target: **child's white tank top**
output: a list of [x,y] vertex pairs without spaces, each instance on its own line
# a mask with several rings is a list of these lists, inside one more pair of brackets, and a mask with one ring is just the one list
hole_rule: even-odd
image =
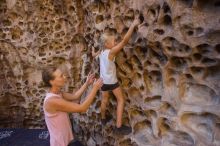
[[115,62],[115,59],[112,61],[108,59],[108,56],[110,51],[109,49],[105,49],[107,50],[102,51],[99,56],[100,62],[100,75],[103,80],[103,83],[106,84],[114,84],[118,82],[116,74],[116,66],[114,60]]

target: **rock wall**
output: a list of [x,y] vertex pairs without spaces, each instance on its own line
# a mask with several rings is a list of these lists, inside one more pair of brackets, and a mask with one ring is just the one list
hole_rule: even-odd
[[69,83],[64,90],[69,91],[76,90],[81,84],[90,70],[98,72],[97,63],[91,58],[91,45],[98,49],[100,35],[107,31],[115,35],[118,42],[127,31],[136,14],[140,14],[143,23],[136,29],[129,42],[116,59],[118,77],[126,97],[126,104],[124,116],[124,123],[132,126],[132,134],[125,136],[119,136],[112,134],[115,124],[116,101],[112,94],[107,112],[114,117],[105,127],[100,124],[100,94],[86,114],[73,114],[75,131],[81,140],[90,146],[96,145],[145,146],[220,146],[220,100],[220,19],[220,2],[216,0],[209,1],[201,0],[93,0],[86,1],[72,0],[7,0],[0,2],[0,69],[0,95],[1,127],[23,127],[34,128],[45,127],[42,104],[46,91],[41,79],[41,69],[48,65],[60,65],[68,75]]

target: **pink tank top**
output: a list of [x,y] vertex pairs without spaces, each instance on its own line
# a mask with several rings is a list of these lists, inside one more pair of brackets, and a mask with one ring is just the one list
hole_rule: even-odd
[[45,103],[48,99],[53,98],[62,98],[61,95],[51,93],[47,93],[46,96],[46,98],[44,100],[43,110],[44,110],[46,124],[50,134],[50,146],[67,146],[72,139],[73,141],[73,136],[72,129],[70,121],[68,114],[69,113],[57,111],[56,113],[52,114],[46,111],[45,107]]

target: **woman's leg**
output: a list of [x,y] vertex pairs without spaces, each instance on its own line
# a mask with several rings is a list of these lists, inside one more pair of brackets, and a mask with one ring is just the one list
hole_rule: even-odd
[[101,107],[101,119],[105,119],[106,117],[106,108],[108,104],[109,100],[109,92],[107,91],[102,91]]
[[122,119],[124,107],[125,100],[123,94],[121,87],[120,86],[118,87],[117,88],[113,90],[113,94],[116,96],[117,100],[117,119],[116,124],[117,128],[120,128],[122,125]]

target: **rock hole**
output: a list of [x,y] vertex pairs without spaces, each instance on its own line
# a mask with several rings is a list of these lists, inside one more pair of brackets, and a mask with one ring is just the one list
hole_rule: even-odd
[[148,27],[150,25],[148,23],[144,23],[144,26]]
[[201,67],[191,67],[190,69],[193,74],[198,74],[203,73],[203,68]]
[[144,20],[144,17],[142,13],[141,12],[139,16],[140,24],[142,24]]
[[172,20],[170,16],[171,15],[165,15],[163,19],[163,23],[166,25],[172,25]]
[[163,35],[164,34],[164,30],[160,29],[155,29],[154,32],[160,35]]
[[163,9],[164,13],[166,13],[170,12],[170,8],[168,4],[165,2],[162,9]]
[[191,36],[195,33],[191,30],[190,30],[186,33],[190,36]]
[[188,79],[192,80],[193,78],[191,74],[185,74],[185,77]]
[[168,86],[176,86],[176,80],[174,78],[170,78],[168,82]]
[[205,64],[210,65],[216,64],[216,60],[208,58],[204,57],[206,58],[203,58],[201,62]]
[[60,24],[56,24],[58,25],[55,25],[55,30],[57,31],[61,29],[61,25]]
[[134,55],[131,59],[133,65],[136,66],[141,66],[141,63],[137,56]]
[[196,47],[199,52],[203,54],[203,53],[207,53],[210,52],[210,48],[211,49],[209,44],[201,44]]
[[220,54],[220,44],[217,44],[215,47],[216,52],[219,54]]
[[154,106],[155,107],[160,105],[161,101],[161,96],[152,96],[154,97],[149,97],[145,98],[144,102],[151,106]]
[[214,5],[216,7],[220,7],[220,2],[218,1],[219,2],[215,2]]
[[193,55],[193,59],[194,61],[198,61],[201,60],[202,56],[200,55],[202,54],[196,53],[194,54]]
[[144,120],[144,121],[136,123],[134,126],[134,134],[136,134],[140,132],[145,129],[147,129],[151,127],[151,122],[147,120]]
[[195,0],[180,0],[180,2],[181,2],[190,8],[193,6],[193,1]]
[[186,62],[184,58],[177,57],[173,57],[170,59],[170,63],[174,66],[172,67],[180,68],[186,66]]
[[[184,47],[183,47],[185,52],[190,52],[191,50],[191,48],[187,45],[185,45],[183,43]],[[182,44],[181,44],[181,45],[182,45]]]
[[153,13],[154,18],[156,14],[155,10],[151,9],[149,10],[152,15]]
[[102,15],[98,15],[97,17],[96,15],[96,24],[97,24],[101,23],[104,19]]
[[202,33],[203,33],[204,29],[202,27],[198,27],[197,29],[196,27],[196,34],[199,35]]

